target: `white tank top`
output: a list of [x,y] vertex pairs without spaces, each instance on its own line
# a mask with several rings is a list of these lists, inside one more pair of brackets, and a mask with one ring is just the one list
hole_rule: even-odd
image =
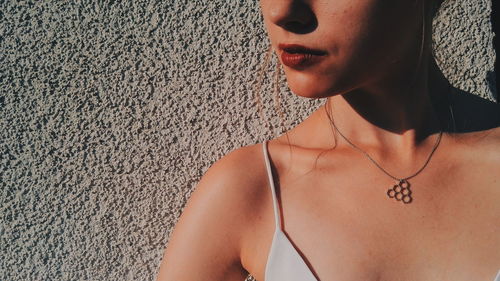
[[[275,230],[266,265],[265,272],[265,281],[281,281],[285,280],[290,281],[318,281],[302,257],[281,229],[281,221],[278,202],[267,147],[267,140],[263,142],[262,147],[270,186],[272,194],[275,220]],[[500,281],[500,268],[498,272],[493,281]]]

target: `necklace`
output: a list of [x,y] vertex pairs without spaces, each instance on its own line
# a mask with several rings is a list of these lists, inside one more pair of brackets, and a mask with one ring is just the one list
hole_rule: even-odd
[[[388,176],[395,180],[396,182],[393,186],[388,189],[386,193],[389,198],[393,198],[406,204],[412,202],[412,192],[410,189],[410,184],[408,180],[416,176],[426,167],[435,151],[440,143],[443,132],[441,129],[437,139],[427,159],[424,164],[421,168],[411,175],[403,178],[398,178],[392,175],[383,168],[366,152],[354,144],[346,137],[342,134],[335,124],[330,116],[327,111],[327,115],[330,121],[330,123],[343,139],[355,149],[363,154],[377,167]],[[325,111],[327,110],[325,106]]]

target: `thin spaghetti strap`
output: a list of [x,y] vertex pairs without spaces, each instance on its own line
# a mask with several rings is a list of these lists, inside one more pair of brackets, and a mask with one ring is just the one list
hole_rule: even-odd
[[274,182],[273,176],[270,163],[268,150],[267,147],[267,140],[265,140],[262,145],[263,149],[263,152],[266,166],[268,177],[273,199],[274,212],[275,218],[276,230],[281,228],[281,224],[279,208]]

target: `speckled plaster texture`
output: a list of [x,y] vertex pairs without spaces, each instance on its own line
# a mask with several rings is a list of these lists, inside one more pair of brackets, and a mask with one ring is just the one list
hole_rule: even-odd
[[[196,0],[162,1],[152,0],[112,1],[0,1],[0,132],[1,136],[0,197],[0,280],[153,280],[170,234],[197,182],[210,165],[232,149],[259,142],[281,132],[272,97],[274,57],[266,73],[262,89],[264,109],[270,127],[260,122],[253,89],[268,44],[257,1]],[[488,0],[462,0],[447,2],[436,19],[434,39],[441,68],[455,86],[488,99],[494,99],[492,32],[489,19],[490,7]],[[285,127],[290,128],[302,120],[324,101],[297,98],[282,84],[283,106],[288,108]]]

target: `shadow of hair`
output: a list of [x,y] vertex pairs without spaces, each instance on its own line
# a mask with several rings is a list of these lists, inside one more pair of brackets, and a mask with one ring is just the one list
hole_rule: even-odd
[[443,131],[446,133],[453,133],[457,134],[484,131],[496,128],[500,126],[500,104],[461,89],[455,87],[446,79],[434,60],[430,69],[434,72],[437,79],[429,81],[431,85],[436,85],[436,88],[445,90],[446,94],[440,91],[431,91],[431,100],[435,109],[440,117],[442,124]]

